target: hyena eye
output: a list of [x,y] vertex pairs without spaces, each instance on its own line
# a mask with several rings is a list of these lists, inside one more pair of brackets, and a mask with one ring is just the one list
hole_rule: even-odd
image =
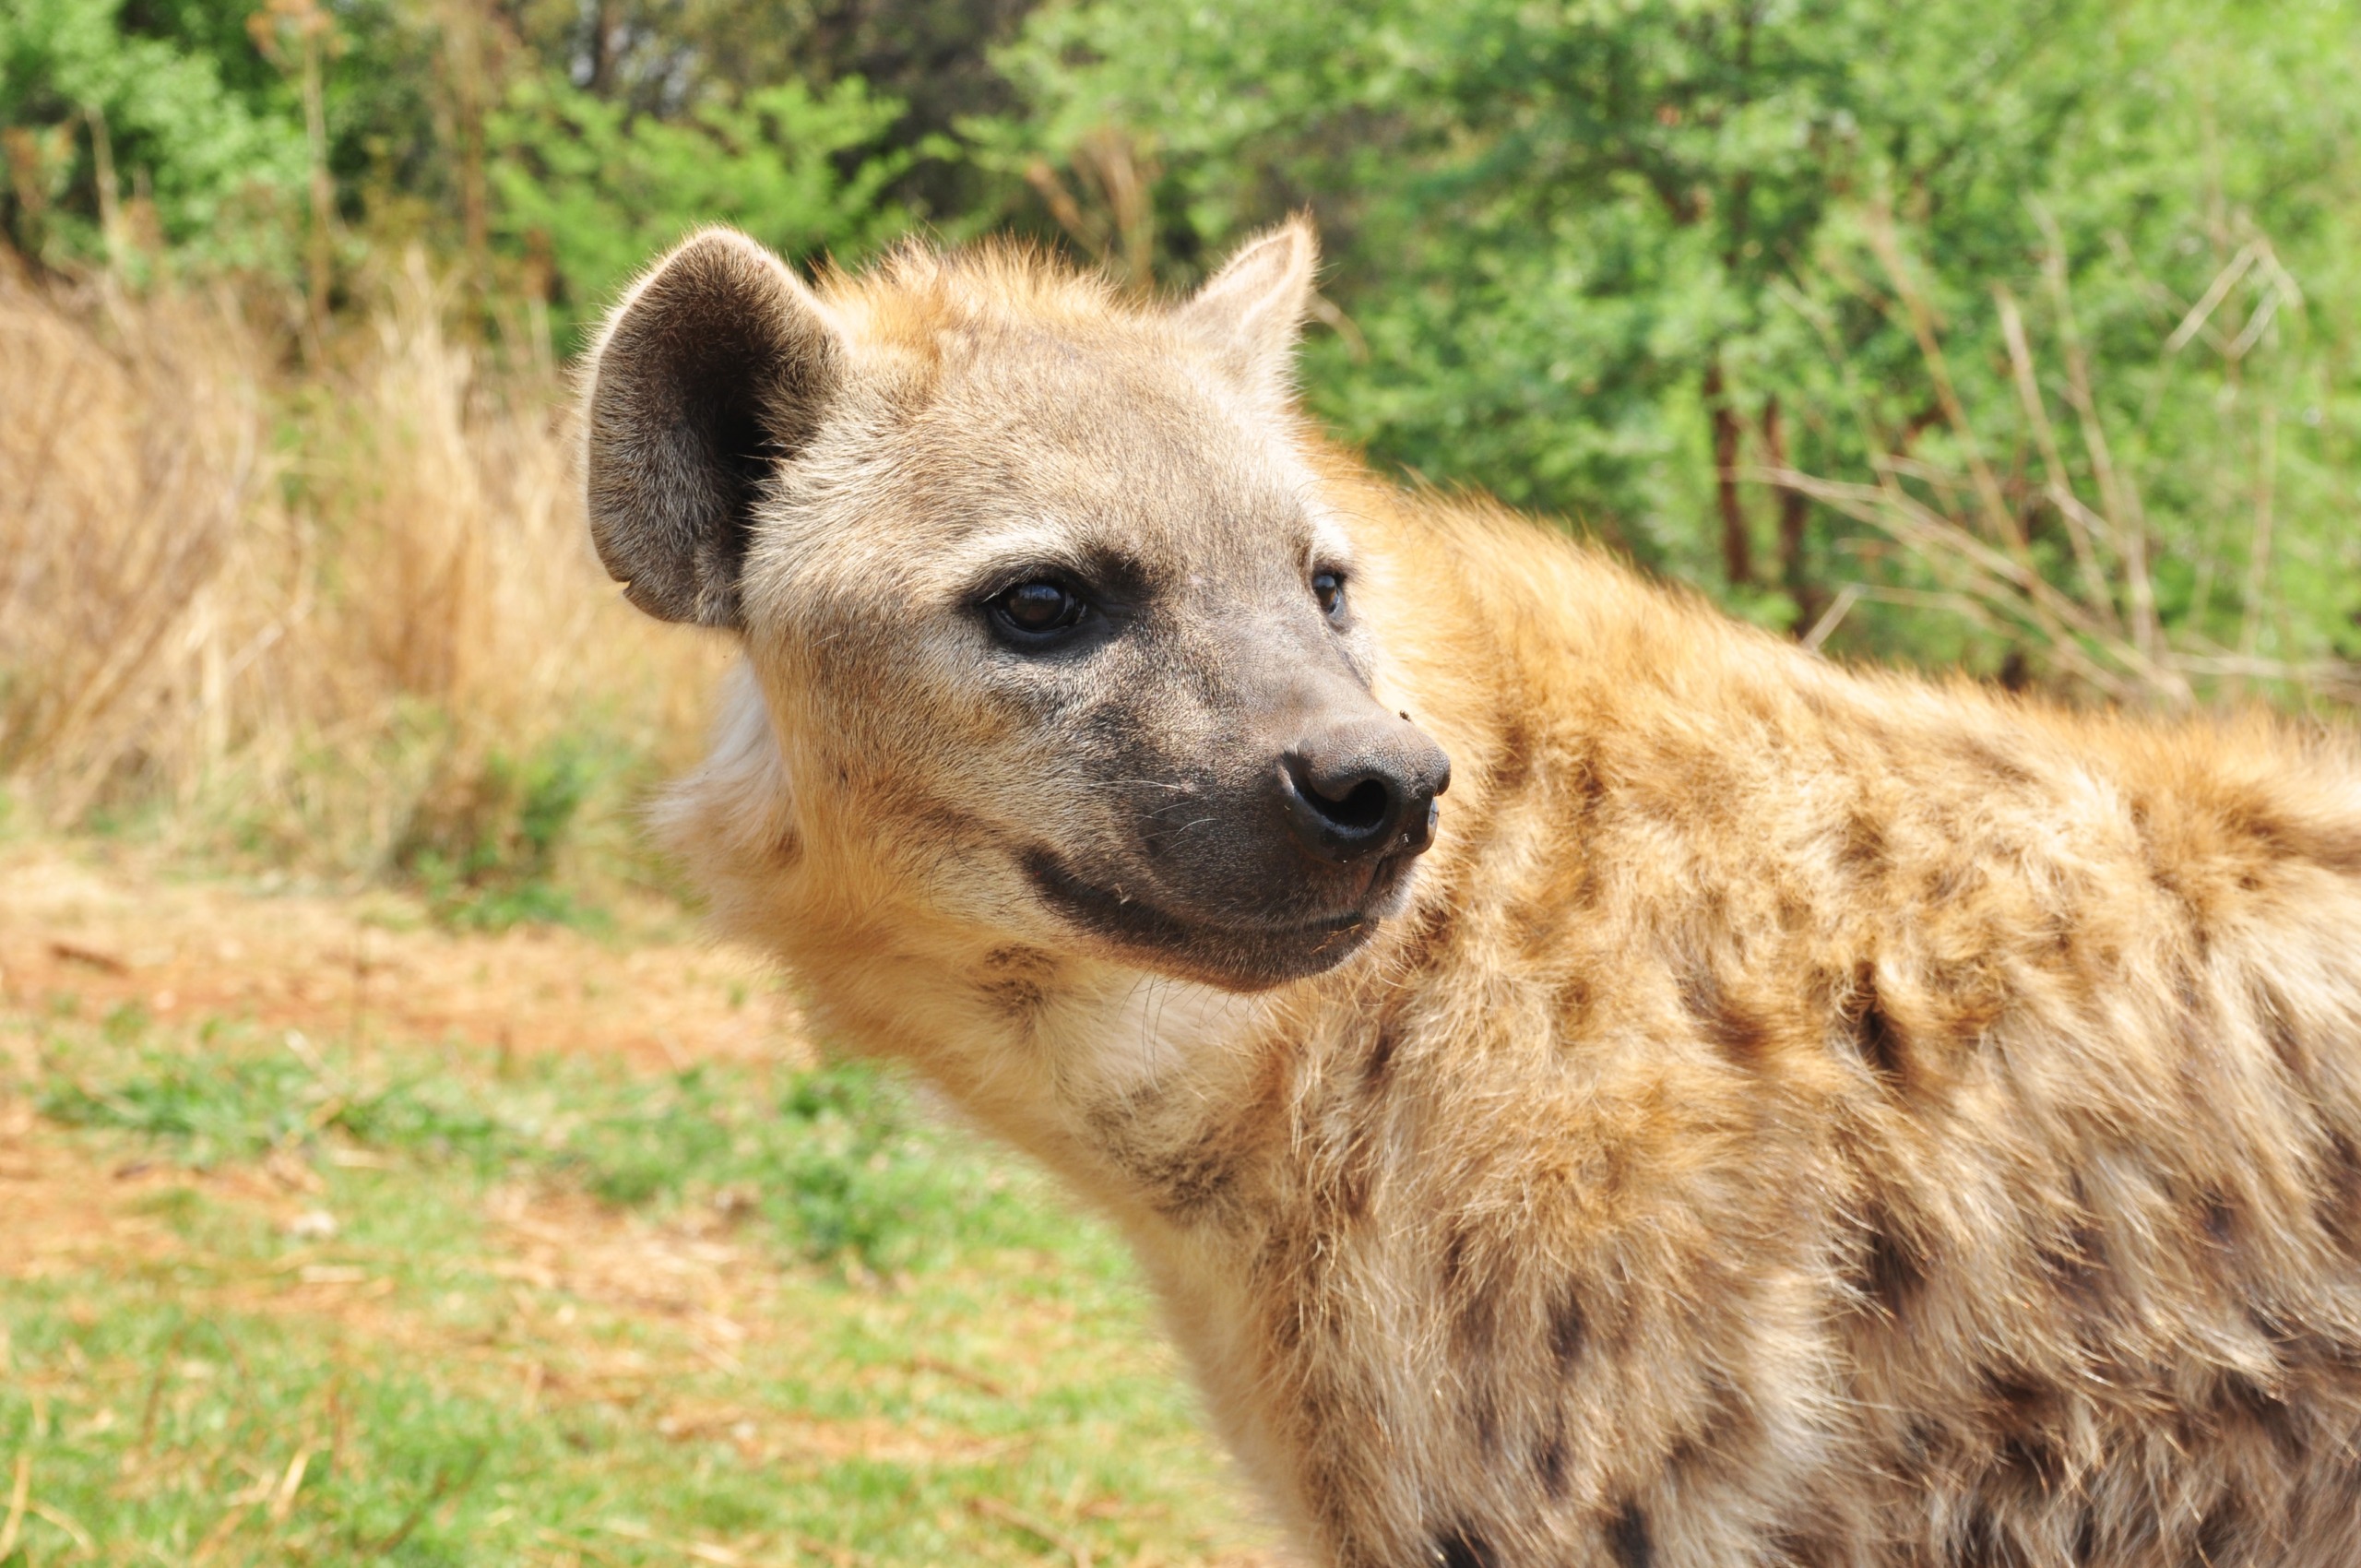
[[1023,642],[1035,642],[1077,625],[1087,612],[1088,603],[1066,587],[1050,580],[1031,580],[1008,588],[991,600],[989,607],[994,621],[1004,631]]
[[1314,574],[1311,579],[1311,587],[1316,599],[1324,613],[1333,618],[1340,617],[1345,606],[1343,574],[1331,570],[1322,570]]

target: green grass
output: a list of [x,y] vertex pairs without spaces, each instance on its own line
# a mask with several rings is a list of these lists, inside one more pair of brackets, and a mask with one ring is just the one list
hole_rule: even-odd
[[509,1061],[414,1046],[326,1047],[223,1020],[163,1028],[131,1008],[87,1021],[60,1003],[0,1015],[0,1095],[40,1113],[23,1146],[37,1175],[0,1181],[0,1246],[18,1245],[0,1281],[0,1518],[20,1462],[29,1501],[8,1563],[896,1563],[1204,1561],[1250,1539],[1127,1263],[1107,1230],[1053,1202],[1029,1170],[927,1117],[902,1083],[860,1065],[770,1073],[710,1066],[656,1075],[580,1060]]

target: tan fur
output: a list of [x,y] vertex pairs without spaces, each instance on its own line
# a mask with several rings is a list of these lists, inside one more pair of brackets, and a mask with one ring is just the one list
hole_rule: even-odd
[[[912,256],[818,295],[869,382],[776,491],[746,564],[748,665],[712,761],[671,797],[666,824],[731,930],[778,953],[847,1043],[908,1062],[1121,1222],[1156,1284],[1225,1437],[1313,1561],[1341,1564],[2161,1568],[2361,1562],[2361,770],[2349,743],[2257,719],[2174,725],[2063,713],[1966,687],[1852,673],[1754,632],[1486,503],[1401,491],[1317,444],[1253,362],[1029,261]],[[1249,994],[1157,971],[1069,932],[996,868],[996,837],[1068,812],[989,707],[962,704],[958,659],[892,644],[935,636],[918,614],[848,623],[847,583],[899,607],[1008,493],[1182,543],[1220,487],[1297,497],[1313,528],[1343,530],[1379,698],[1411,714],[1454,759],[1439,842],[1375,938],[1329,972]],[[1006,415],[1080,355],[1099,390],[1043,426]]]

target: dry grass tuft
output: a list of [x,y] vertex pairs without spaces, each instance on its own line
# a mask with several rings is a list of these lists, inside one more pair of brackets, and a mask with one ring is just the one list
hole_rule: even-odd
[[[2302,294],[2263,235],[2251,235],[2158,346],[2160,367],[2199,342],[2229,370],[2212,398],[2219,442],[2196,463],[2108,408],[2095,384],[2056,226],[2036,208],[2048,240],[2042,258],[2047,349],[2028,329],[2025,309],[2005,286],[1992,291],[2018,409],[1973,417],[1954,383],[1935,310],[1889,212],[1869,212],[1867,234],[1892,295],[1890,312],[1909,324],[1950,446],[1941,459],[1898,450],[1876,458],[1870,481],[1843,482],[1778,466],[1746,476],[1812,499],[1883,533],[1942,588],[1937,594],[1850,584],[1803,640],[1817,647],[1857,599],[1872,596],[1955,614],[2035,657],[2054,689],[2128,706],[2174,710],[2260,694],[2291,707],[2361,703],[2361,667],[2296,636],[2278,581],[2290,565],[2276,517],[2282,387],[2268,377],[2236,374],[2267,359],[2274,319],[2301,312]],[[2150,518],[2142,490],[2198,469],[2221,498],[2219,516],[2197,538],[2170,538]],[[2193,564],[2194,587],[2175,615],[2164,613],[2161,555],[2176,550]],[[1832,357],[1840,374],[1851,372],[1831,336]],[[2208,624],[2234,622],[2234,642]],[[1827,333],[1826,318],[1806,303],[1803,310]],[[2150,387],[2147,415],[2153,421],[2160,393]]]
[[119,301],[72,311],[0,272],[0,383],[10,389],[0,437],[0,768],[39,777],[50,806],[61,818],[79,817],[112,776],[139,755],[170,789],[184,789],[229,746],[229,688],[282,628],[239,613],[278,596],[255,581],[280,553],[284,519],[266,501],[271,471],[262,399],[248,346],[233,324],[195,301],[166,310],[138,310]]
[[528,761],[559,746],[599,754],[607,769],[677,763],[694,741],[718,649],[648,623],[623,604],[589,552],[575,481],[567,386],[546,362],[504,369],[445,329],[452,301],[414,254],[327,372],[301,380],[282,374],[272,345],[220,300],[187,293],[137,299],[103,285],[72,297],[0,273],[0,771],[44,826],[66,829],[146,809],[181,841],[217,839],[343,870],[371,869],[422,846],[498,857],[531,790]]

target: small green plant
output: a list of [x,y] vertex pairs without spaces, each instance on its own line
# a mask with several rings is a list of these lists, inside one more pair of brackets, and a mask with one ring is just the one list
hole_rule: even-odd
[[472,765],[457,761],[445,782],[424,796],[395,851],[395,862],[426,895],[438,921],[456,929],[495,931],[521,923],[552,923],[597,927],[602,914],[558,881],[559,861],[590,799],[612,781],[635,772],[632,759],[583,736],[563,735],[519,757],[495,747]]
[[978,1150],[921,1117],[900,1080],[871,1064],[845,1061],[774,1075],[707,1063],[653,1080],[546,1057],[473,1075],[423,1054],[320,1051],[296,1034],[277,1048],[248,1028],[216,1023],[201,1029],[198,1051],[154,1037],[145,1014],[128,1005],[111,1014],[89,1046],[53,1048],[35,1100],[42,1115],[67,1126],[130,1133],[154,1141],[162,1154],[199,1168],[336,1141],[496,1178],[527,1176],[576,1186],[613,1206],[673,1211],[702,1206],[751,1215],[786,1250],[816,1260],[849,1259],[873,1271],[925,1265],[956,1241],[1024,1241],[1029,1210],[998,1183],[977,1179]]

